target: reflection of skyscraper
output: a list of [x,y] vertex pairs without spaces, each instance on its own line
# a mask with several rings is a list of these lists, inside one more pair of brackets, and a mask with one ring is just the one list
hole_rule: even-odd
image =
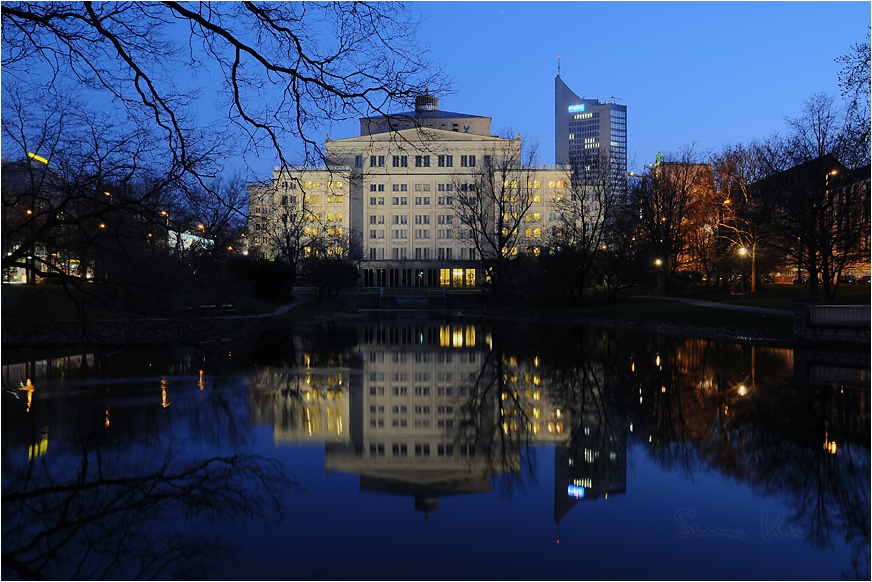
[[582,414],[581,426],[574,426],[571,441],[557,444],[555,448],[555,521],[559,523],[563,516],[579,501],[626,493],[626,465],[627,433],[625,415],[611,412],[602,420],[595,414]]

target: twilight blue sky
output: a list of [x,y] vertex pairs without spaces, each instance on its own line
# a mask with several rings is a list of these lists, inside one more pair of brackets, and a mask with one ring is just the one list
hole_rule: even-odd
[[[833,60],[849,51],[851,45],[863,41],[870,22],[870,2],[849,2],[426,2],[410,4],[423,18],[418,37],[430,46],[432,59],[439,62],[454,81],[455,94],[441,97],[441,109],[493,117],[493,134],[507,127],[539,142],[539,163],[554,164],[554,80],[560,55],[562,80],[579,96],[617,101],[628,106],[628,153],[630,170],[651,162],[658,151],[675,152],[695,142],[698,152],[785,132],[784,116],[798,117],[802,102],[820,91],[839,96],[837,76],[841,66]],[[331,129],[333,140],[358,134],[357,123],[344,123]]]

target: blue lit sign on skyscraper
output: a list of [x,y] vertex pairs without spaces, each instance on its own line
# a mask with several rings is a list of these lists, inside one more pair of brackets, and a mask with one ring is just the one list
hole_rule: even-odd
[[568,489],[567,492],[569,496],[576,498],[584,498],[585,489],[584,487],[575,485],[568,485]]
[[581,112],[585,111],[585,104],[579,104],[577,105],[573,105],[568,107],[568,111],[571,113],[577,112]]

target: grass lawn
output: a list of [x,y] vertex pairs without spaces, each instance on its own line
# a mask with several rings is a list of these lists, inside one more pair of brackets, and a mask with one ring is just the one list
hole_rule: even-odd
[[[2,319],[7,322],[14,321],[42,321],[75,320],[79,317],[75,303],[65,292],[62,286],[56,285],[40,285],[36,286],[3,284],[0,294],[2,301]],[[70,293],[79,301],[83,301],[90,306],[95,302],[72,288]],[[113,312],[106,310],[102,312],[98,310],[95,315],[108,317],[113,317]]]
[[[538,307],[528,303],[497,307],[485,311],[505,317],[517,316],[539,318],[545,320],[629,322],[633,324],[664,325],[676,327],[708,328],[712,334],[747,335],[751,337],[768,337],[788,340],[792,338],[792,317],[771,315],[696,306],[674,301],[659,300],[655,297],[639,297],[639,290],[629,290],[619,303],[611,304],[594,297],[580,308]],[[5,331],[20,329],[38,329],[43,326],[61,329],[74,325],[78,318],[75,306],[60,286],[46,286],[2,285],[2,316]],[[689,293],[682,296],[706,301],[793,311],[793,297],[808,297],[808,285],[769,285],[754,293],[746,292],[743,304],[740,295],[722,291]],[[284,325],[333,317],[342,319],[356,310],[331,302],[321,304],[312,301],[301,304],[281,315],[261,321],[265,325]],[[835,304],[870,304],[872,292],[869,285],[840,285]],[[239,313],[269,313],[281,304],[249,300],[237,306]],[[93,323],[102,319],[118,321],[119,315],[110,310],[90,309],[90,318]],[[210,320],[213,327],[232,325],[232,321]]]
[[[793,311],[793,297],[802,298],[810,297],[808,285],[776,284],[766,286],[754,293],[750,293],[747,288],[743,302],[740,294],[719,293],[692,295],[687,296],[708,301],[739,305],[787,310]],[[848,285],[844,284],[839,286],[837,294],[833,304],[840,305],[868,305],[872,299],[872,285]],[[819,287],[819,303],[825,304],[822,287]]]
[[788,340],[792,338],[793,330],[793,318],[789,316],[776,316],[707,307],[700,307],[684,303],[666,300],[659,300],[655,297],[628,297],[615,304],[593,302],[580,308],[572,309],[550,309],[519,306],[512,309],[514,313],[535,317],[552,318],[557,315],[570,319],[588,319],[626,321],[682,327],[687,326],[717,330],[729,330],[735,334],[759,337],[767,337]]

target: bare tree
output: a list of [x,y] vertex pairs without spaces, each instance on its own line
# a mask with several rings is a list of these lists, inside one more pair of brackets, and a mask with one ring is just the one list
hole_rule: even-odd
[[498,142],[484,155],[482,164],[466,173],[460,173],[455,178],[455,189],[460,191],[455,209],[456,216],[466,230],[465,234],[480,259],[494,295],[500,296],[507,291],[511,281],[512,264],[521,239],[524,219],[536,196],[534,187],[536,151],[536,145],[529,146],[523,153],[519,136],[515,140],[508,136]]
[[229,176],[220,176],[208,182],[206,189],[195,187],[193,191],[187,193],[186,197],[187,203],[182,211],[187,215],[182,219],[196,230],[214,256],[233,250],[233,245],[237,244],[245,231],[248,199],[247,182],[241,174],[237,173]]
[[[4,2],[2,8],[3,68],[5,78],[27,78],[41,72],[49,82],[65,79],[93,90],[131,117],[161,134],[168,155],[186,168],[199,157],[191,142],[201,126],[219,134],[234,126],[242,132],[246,151],[259,156],[261,147],[271,148],[284,166],[287,142],[302,144],[302,163],[323,159],[321,140],[312,134],[333,122],[384,112],[399,105],[412,105],[415,96],[443,88],[442,76],[426,58],[427,49],[417,40],[416,23],[405,6],[399,3],[165,3]],[[226,110],[225,120],[203,118],[196,98],[204,89],[199,77],[216,73],[224,82],[216,95]]]
[[664,161],[654,166],[649,175],[637,184],[635,192],[636,201],[639,205],[641,220],[641,235],[649,248],[652,263],[659,260],[658,267],[665,274],[666,292],[675,291],[675,275],[687,263],[690,232],[699,226],[693,220],[698,205],[705,199],[705,193],[711,190],[712,184],[710,166],[700,162],[691,148],[687,148],[672,161]]
[[572,166],[566,180],[570,185],[570,195],[556,204],[562,218],[550,234],[551,249],[554,254],[566,257],[561,272],[570,279],[567,283],[572,287],[574,298],[582,298],[586,286],[590,285],[595,266],[603,253],[608,252],[607,232],[611,225],[614,211],[625,188],[625,179],[620,170],[613,162],[607,151],[600,153],[599,157],[584,166],[576,165]]
[[107,273],[100,268],[101,259],[108,254],[132,253],[148,248],[160,233],[155,227],[169,224],[169,216],[178,217],[177,206],[183,194],[186,167],[156,157],[155,152],[160,146],[147,131],[135,131],[111,118],[82,109],[76,101],[63,95],[35,96],[22,85],[9,92],[3,102],[2,131],[5,153],[3,180],[3,269],[27,270],[29,282],[39,277],[69,284],[86,280],[108,280]]
[[811,295],[818,295],[818,277],[822,282],[825,298],[832,301],[838,289],[838,277],[846,266],[868,259],[869,197],[869,167],[851,170],[839,161],[838,155],[844,152],[845,134],[841,113],[833,98],[824,94],[819,94],[804,102],[802,116],[787,120],[793,132],[781,145],[780,156],[773,156],[769,167],[782,169],[757,185],[760,190],[775,198],[777,211],[774,217],[779,229],[778,248],[784,255],[793,259],[800,269],[808,270]]
[[848,53],[835,60],[842,65],[838,80],[842,91],[842,96],[846,101],[846,120],[844,152],[841,158],[847,167],[854,168],[867,164],[869,159],[870,130],[872,126],[870,122],[870,28],[867,28],[866,41],[852,45]]
[[726,241],[731,250],[746,248],[749,256],[751,271],[751,293],[756,291],[757,281],[758,259],[775,233],[771,225],[775,208],[773,198],[751,186],[765,176],[767,148],[763,143],[755,142],[748,146],[728,146],[712,160],[715,185],[715,197],[712,202],[717,222],[717,235],[720,241]]

